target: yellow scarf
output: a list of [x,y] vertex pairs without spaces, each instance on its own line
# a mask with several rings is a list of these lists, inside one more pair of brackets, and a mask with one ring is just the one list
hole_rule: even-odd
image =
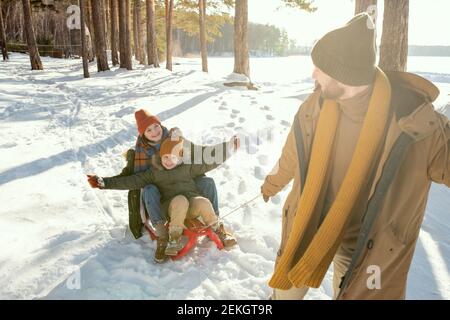
[[339,109],[337,103],[332,100],[325,100],[319,118],[313,144],[308,172],[303,192],[300,197],[298,208],[293,223],[284,251],[276,267],[273,275],[269,283],[270,287],[286,290],[293,286],[300,287],[304,285],[315,288],[319,287],[329,267],[338,248],[345,225],[349,217],[353,205],[357,199],[358,193],[368,176],[370,166],[380,143],[382,143],[388,116],[391,97],[391,87],[389,81],[384,73],[378,69],[369,106],[350,165],[333,204],[325,218],[302,257],[294,266],[294,256],[305,232],[306,227],[312,216],[321,190],[324,185],[334,139],[339,120]]

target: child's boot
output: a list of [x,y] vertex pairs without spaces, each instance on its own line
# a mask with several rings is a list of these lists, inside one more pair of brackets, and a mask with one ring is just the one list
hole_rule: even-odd
[[166,256],[165,251],[167,246],[168,240],[168,234],[167,229],[164,223],[161,223],[156,225],[155,230],[156,228],[157,238],[156,250],[155,252],[154,261],[157,263],[162,263],[166,260]]
[[169,241],[165,250],[165,255],[168,256],[176,256],[178,253],[183,247],[181,240],[182,233],[182,229],[180,228],[172,229],[174,230],[170,230],[169,235]]

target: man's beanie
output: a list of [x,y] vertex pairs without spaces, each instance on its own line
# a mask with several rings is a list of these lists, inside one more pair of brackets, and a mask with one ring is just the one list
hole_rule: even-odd
[[149,126],[156,123],[161,125],[159,118],[156,116],[152,115],[145,110],[141,109],[135,112],[136,125],[137,124],[139,134],[142,135]]
[[336,80],[344,84],[352,86],[360,86],[372,83],[376,70],[376,51],[375,26],[370,16],[366,13],[362,13],[357,15],[345,25],[326,34],[315,44],[311,54],[314,65]]

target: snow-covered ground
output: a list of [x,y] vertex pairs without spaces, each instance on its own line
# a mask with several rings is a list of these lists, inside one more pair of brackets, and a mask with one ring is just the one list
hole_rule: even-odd
[[[80,60],[43,59],[45,71],[30,72],[28,56],[14,53],[8,63],[0,62],[0,240],[0,298],[29,299],[115,298],[148,299],[266,299],[271,291],[267,285],[280,239],[280,209],[288,189],[266,205],[260,198],[224,219],[237,235],[240,246],[228,252],[216,250],[211,242],[204,241],[183,260],[158,265],[153,262],[154,244],[146,236],[135,241],[127,229],[128,218],[126,192],[93,190],[87,184],[85,174],[93,173],[103,176],[116,175],[124,165],[123,152],[134,145],[136,134],[134,111],[143,107],[158,115],[167,127],[178,126],[188,138],[197,143],[209,144],[230,138],[235,132],[247,136],[250,143],[224,165],[211,173],[218,186],[222,216],[258,194],[262,180],[278,158],[294,114],[312,88],[311,63],[309,57],[261,58],[251,59],[252,79],[259,87],[259,92],[223,87],[222,80],[232,69],[232,58],[213,58],[209,60],[210,74],[201,73],[198,59],[175,59],[174,72],[136,65],[133,71],[114,69],[108,72],[96,73],[95,64],[91,64],[91,79],[83,79]],[[425,220],[410,273],[407,297],[411,299],[450,299],[450,190],[433,184]],[[409,67],[437,83],[443,93],[435,105],[450,116],[450,58],[413,58]],[[332,296],[331,269],[321,288],[308,293],[309,299],[328,299]],[[265,139],[270,132],[272,140]]]

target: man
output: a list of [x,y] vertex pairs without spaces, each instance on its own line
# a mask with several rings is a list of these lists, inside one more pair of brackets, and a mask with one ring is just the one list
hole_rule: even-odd
[[423,218],[431,182],[441,183],[450,186],[450,124],[446,117],[434,111],[432,103],[440,93],[435,86],[419,76],[402,72],[384,72],[375,66],[376,59],[374,26],[368,15],[364,13],[356,16],[344,26],[330,32],[317,42],[311,54],[315,67],[313,75],[318,87],[299,109],[277,165],[271,174],[267,176],[261,190],[266,202],[293,180],[293,186],[283,208],[281,245],[269,285],[274,289],[273,299],[302,299],[310,287],[319,287],[332,261],[334,268],[334,299],[404,299],[408,272]]

